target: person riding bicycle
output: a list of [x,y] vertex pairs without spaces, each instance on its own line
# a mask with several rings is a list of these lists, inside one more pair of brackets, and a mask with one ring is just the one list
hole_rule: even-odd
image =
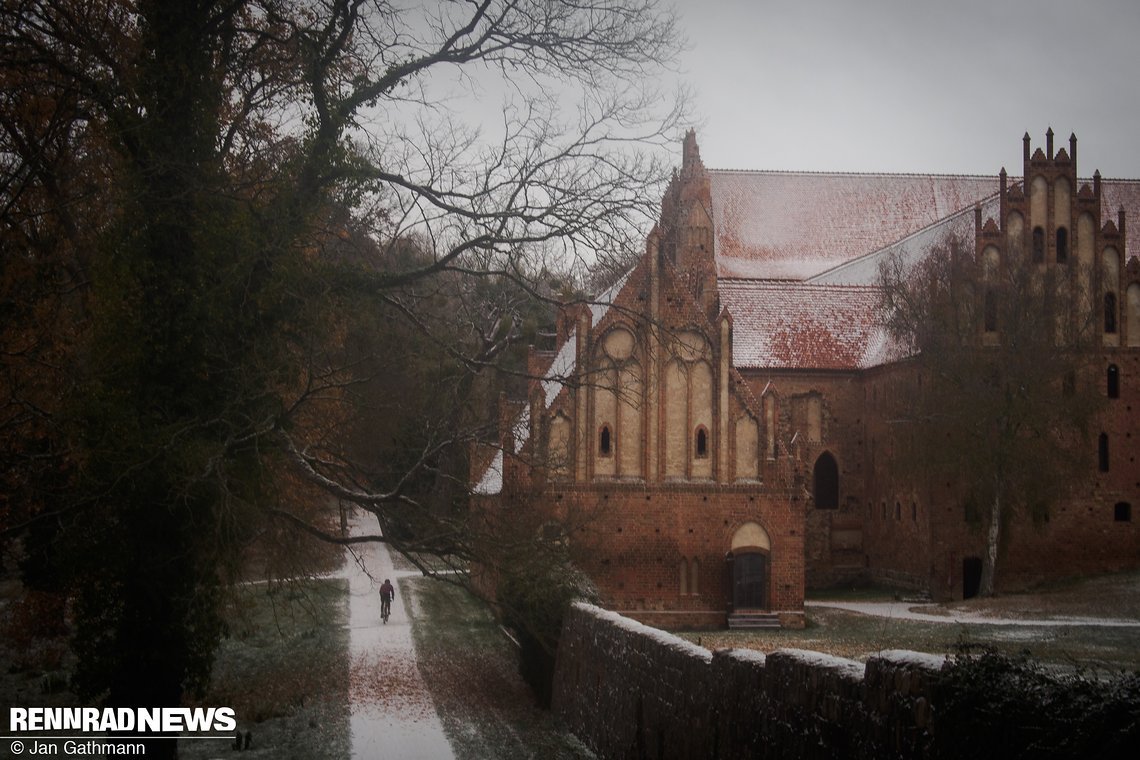
[[381,608],[381,615],[386,623],[390,613],[391,603],[394,596],[394,588],[389,579],[385,579],[380,588]]

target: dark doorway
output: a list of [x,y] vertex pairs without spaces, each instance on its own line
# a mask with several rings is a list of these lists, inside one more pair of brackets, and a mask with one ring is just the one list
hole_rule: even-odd
[[756,552],[735,554],[733,566],[733,606],[735,610],[748,609],[767,609],[767,597],[768,555]]
[[982,572],[982,559],[978,557],[967,557],[963,559],[963,599],[969,599],[977,596],[979,594]]

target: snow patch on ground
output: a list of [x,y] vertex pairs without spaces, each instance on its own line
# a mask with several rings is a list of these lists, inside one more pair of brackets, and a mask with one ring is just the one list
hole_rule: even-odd
[[1140,620],[1090,617],[1061,617],[1045,619],[1023,619],[992,616],[984,613],[948,610],[935,604],[925,605],[915,605],[905,602],[853,602],[831,601],[807,601],[804,607],[826,607],[893,619],[938,623],[1038,627],[1094,626],[1140,628]]

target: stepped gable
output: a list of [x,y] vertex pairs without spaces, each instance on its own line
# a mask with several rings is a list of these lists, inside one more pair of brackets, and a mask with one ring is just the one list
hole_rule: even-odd
[[720,285],[721,301],[732,316],[734,326],[733,365],[740,369],[855,370],[876,366],[902,357],[904,353],[891,341],[882,321],[879,290],[873,287],[770,282],[750,280],[721,280]]
[[975,176],[812,173],[710,170],[716,261],[720,278],[803,280],[858,257],[880,249],[998,192],[998,176]]

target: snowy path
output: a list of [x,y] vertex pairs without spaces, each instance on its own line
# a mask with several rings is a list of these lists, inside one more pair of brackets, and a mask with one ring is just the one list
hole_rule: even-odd
[[[895,619],[922,622],[1039,627],[1091,626],[1102,627],[1130,627],[1140,628],[1140,621],[1121,619],[1077,617],[1066,617],[1050,619],[1034,619],[1006,618],[942,608],[935,604],[921,605],[905,602],[853,602],[831,601],[806,601],[804,607],[823,607],[840,609],[870,615]],[[942,610],[941,614],[922,613],[923,609]]]
[[[357,760],[449,760],[454,757],[431,698],[417,668],[409,611],[405,607],[399,581],[400,575],[417,575],[395,572],[387,546],[380,544],[355,545],[348,554],[345,572],[350,586],[349,616],[350,636],[350,688],[352,757]],[[391,579],[397,590],[388,624],[383,623],[380,614],[379,586],[385,578]],[[350,522],[350,533],[361,534],[376,529],[359,516]]]

